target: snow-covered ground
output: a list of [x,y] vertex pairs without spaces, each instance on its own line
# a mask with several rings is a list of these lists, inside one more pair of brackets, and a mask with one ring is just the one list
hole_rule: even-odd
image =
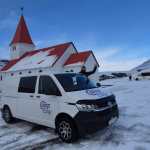
[[112,126],[108,128],[98,132],[96,134],[87,136],[85,138],[81,139],[76,143],[72,144],[67,144],[63,143],[58,139],[57,135],[55,135],[53,130],[35,125],[27,122],[20,121],[12,125],[8,125],[4,123],[4,121],[0,118],[0,150],[28,149],[32,149],[57,150],[88,150],[86,149],[93,150],[150,150],[150,81],[146,80],[140,81],[129,81],[125,78],[126,79],[116,79],[103,81],[102,84],[107,85],[113,85],[104,87],[114,93],[115,93],[119,107],[120,111],[120,117],[118,121]]

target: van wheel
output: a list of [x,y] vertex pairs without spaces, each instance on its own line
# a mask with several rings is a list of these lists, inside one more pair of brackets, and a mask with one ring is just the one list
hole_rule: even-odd
[[60,118],[57,122],[56,125],[56,129],[58,134],[62,141],[66,142],[67,143],[71,143],[77,141],[78,137],[78,134],[77,129],[74,122],[73,121],[73,120],[67,117],[62,117],[64,118]]
[[8,106],[7,106],[3,108],[2,112],[2,116],[5,122],[8,123],[12,123],[14,119],[10,110]]

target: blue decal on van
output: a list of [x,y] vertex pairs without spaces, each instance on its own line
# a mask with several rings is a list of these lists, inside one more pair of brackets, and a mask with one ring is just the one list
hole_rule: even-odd
[[50,108],[50,104],[46,103],[45,101],[41,101],[40,104],[40,108],[43,112],[44,113],[49,113],[50,114],[51,113]]
[[98,89],[90,89],[86,90],[86,92],[88,95],[97,96],[102,96],[102,92]]

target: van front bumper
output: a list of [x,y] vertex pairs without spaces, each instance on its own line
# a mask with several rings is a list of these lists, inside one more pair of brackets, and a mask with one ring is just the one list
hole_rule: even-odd
[[119,113],[118,106],[116,105],[113,106],[105,110],[101,111],[86,112],[80,111],[78,113],[74,118],[75,121],[77,126],[78,130],[80,136],[85,136],[83,135],[93,133],[108,126],[113,122],[110,121],[112,121],[114,117],[115,119],[119,117]]

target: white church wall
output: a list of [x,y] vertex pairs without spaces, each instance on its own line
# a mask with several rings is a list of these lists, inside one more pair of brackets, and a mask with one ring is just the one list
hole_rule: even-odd
[[15,43],[17,44],[12,44],[10,47],[10,55],[11,59],[16,59],[20,57],[25,53],[29,51],[33,51],[35,48],[36,47],[32,44],[20,43]]
[[63,57],[62,55],[60,59],[59,57],[59,59],[54,66],[56,68],[60,69],[60,71],[64,72],[65,71],[64,68],[64,64],[68,58],[69,58],[71,54],[76,53],[76,51],[73,45],[71,44],[67,49],[63,55]]
[[64,71],[67,72],[72,72],[79,73],[81,69],[81,65],[82,66],[80,62],[80,65],[75,64],[71,65],[68,65],[64,67]]

